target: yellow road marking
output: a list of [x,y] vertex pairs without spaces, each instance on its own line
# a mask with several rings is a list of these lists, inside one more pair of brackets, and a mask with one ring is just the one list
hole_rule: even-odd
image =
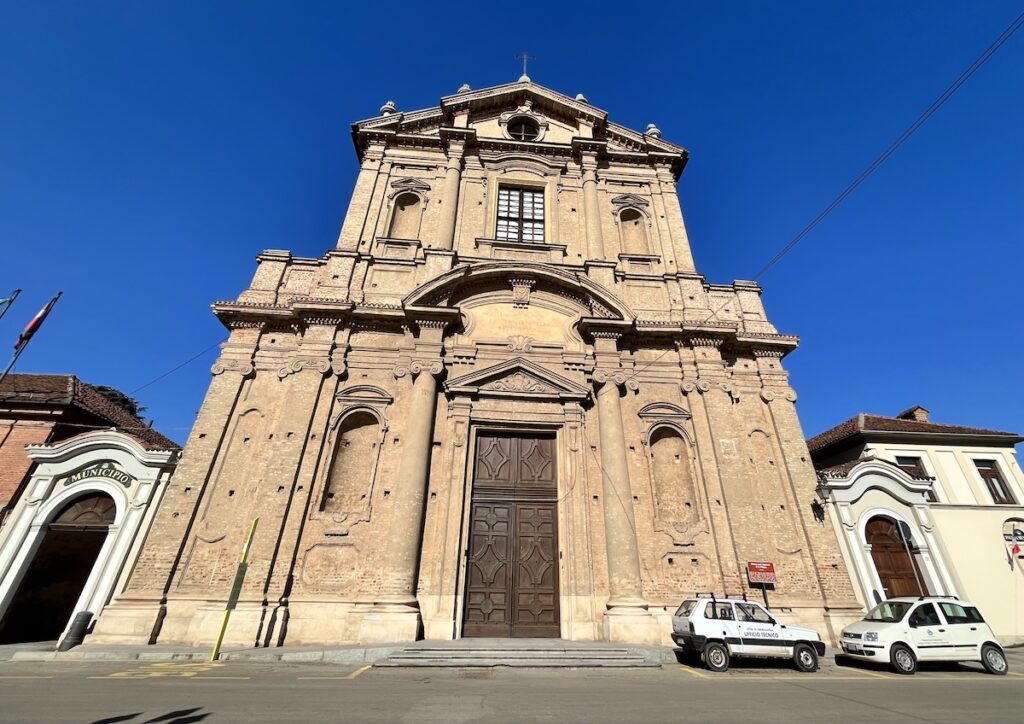
[[350,680],[354,679],[363,673],[372,668],[372,665],[366,665],[348,674],[343,676],[330,677],[326,676],[322,677],[315,676],[303,677],[296,677],[300,680]]
[[181,678],[188,678],[204,672],[215,670],[225,665],[221,663],[203,662],[162,662],[148,664],[126,671],[117,672],[104,676],[87,677],[91,679],[134,679],[166,677]]
[[680,666],[679,669],[689,674],[698,678],[704,679],[708,679],[712,678],[703,673],[690,667],[684,666]]
[[886,680],[893,680],[895,677],[864,669],[855,668],[851,668],[850,671],[870,677],[878,678]]

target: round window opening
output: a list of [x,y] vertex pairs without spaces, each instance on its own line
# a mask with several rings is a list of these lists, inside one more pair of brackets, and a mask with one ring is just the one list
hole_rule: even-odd
[[508,123],[508,132],[511,137],[517,140],[526,141],[531,141],[536,139],[539,135],[539,127],[537,123],[531,119],[527,118],[517,118]]

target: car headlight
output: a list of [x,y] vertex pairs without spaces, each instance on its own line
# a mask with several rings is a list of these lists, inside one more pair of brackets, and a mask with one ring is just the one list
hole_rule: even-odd
[[864,635],[864,641],[877,642],[879,638],[877,632],[866,632]]

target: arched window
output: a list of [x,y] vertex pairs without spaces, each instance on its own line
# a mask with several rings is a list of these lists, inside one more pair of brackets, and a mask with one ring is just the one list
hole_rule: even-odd
[[681,434],[673,427],[663,425],[655,428],[650,437],[650,452],[652,463],[652,474],[656,499],[656,514],[659,519],[673,523],[687,523],[697,518],[698,512],[693,476],[691,471],[689,446]]
[[380,440],[378,419],[369,411],[359,410],[347,416],[341,422],[335,438],[334,452],[321,504],[321,510],[328,512],[349,512],[359,508],[362,500],[368,493],[370,480],[377,457],[377,450]]
[[419,233],[421,210],[421,199],[417,194],[410,192],[403,192],[395,198],[392,217],[388,235],[390,238],[403,239],[418,239]]
[[649,249],[646,230],[646,219],[637,209],[628,208],[622,210],[619,215],[619,223],[621,238],[621,245],[623,252],[635,254],[649,254]]
[[883,597],[930,595],[931,592],[917,560],[918,549],[913,540],[912,533],[906,524],[885,516],[875,516],[869,520],[865,528],[865,540],[871,547],[871,555],[883,589]]

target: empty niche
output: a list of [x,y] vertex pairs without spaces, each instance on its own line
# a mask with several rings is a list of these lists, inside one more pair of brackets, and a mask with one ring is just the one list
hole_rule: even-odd
[[371,483],[380,441],[380,428],[378,419],[369,411],[359,410],[348,415],[339,424],[335,439],[330,467],[320,507],[324,512],[351,512],[361,507]]
[[666,425],[656,426],[650,436],[650,449],[654,487],[656,499],[656,514],[660,520],[673,524],[687,524],[696,519],[698,510],[690,460],[690,447],[688,442],[676,428]]
[[388,237],[398,239],[418,239],[422,205],[420,196],[412,192],[405,192],[400,194],[395,198],[391,222],[389,228]]
[[649,249],[646,230],[646,220],[642,213],[635,209],[627,208],[621,211],[618,216],[621,238],[622,251],[630,254],[649,254]]

